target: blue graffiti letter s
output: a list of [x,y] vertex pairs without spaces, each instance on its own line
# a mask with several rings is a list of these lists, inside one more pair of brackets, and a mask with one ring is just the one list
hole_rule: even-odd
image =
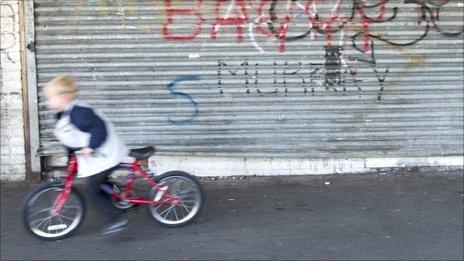
[[199,114],[198,105],[190,95],[182,92],[177,92],[175,89],[176,85],[181,82],[186,81],[196,81],[201,80],[199,76],[189,75],[185,76],[181,76],[177,78],[172,82],[167,85],[166,87],[170,92],[173,96],[182,98],[188,100],[192,107],[193,107],[194,111],[191,116],[187,119],[183,120],[175,120],[169,117],[168,121],[173,124],[184,124],[190,121],[196,116]]

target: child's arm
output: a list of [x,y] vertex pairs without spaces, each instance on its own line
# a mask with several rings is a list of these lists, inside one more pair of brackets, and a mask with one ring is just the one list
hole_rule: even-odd
[[77,106],[74,106],[70,114],[71,123],[75,125],[78,129],[82,131],[90,134],[90,140],[87,148],[94,150],[101,146],[106,139],[107,135],[107,130],[104,122],[99,116],[95,114],[93,110],[89,108]]

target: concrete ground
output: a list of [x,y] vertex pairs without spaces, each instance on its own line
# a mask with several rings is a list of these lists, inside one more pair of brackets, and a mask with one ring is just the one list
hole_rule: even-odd
[[101,259],[158,260],[206,259],[210,260],[277,259],[294,259],[393,260],[463,260],[463,174],[461,170],[443,172],[346,175],[338,175],[283,177],[256,177],[243,179],[203,180],[206,198],[204,211],[196,222],[186,227],[173,229],[162,228],[155,223],[143,207],[128,214],[132,224],[125,233],[109,239],[103,238],[97,234],[101,224],[89,212],[84,223],[73,237],[55,242],[44,242],[31,237],[22,227],[20,206],[25,196],[34,186],[25,184],[9,183],[1,185],[1,260],[54,260]]

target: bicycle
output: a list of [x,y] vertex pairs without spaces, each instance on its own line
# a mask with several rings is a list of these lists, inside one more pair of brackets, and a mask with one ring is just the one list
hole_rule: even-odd
[[[167,227],[181,227],[193,222],[201,212],[203,205],[203,190],[200,183],[194,176],[182,171],[170,171],[152,178],[147,171],[142,168],[141,163],[149,158],[155,151],[152,146],[130,150],[129,156],[134,158],[133,162],[119,164],[115,169],[125,169],[130,171],[123,187],[114,183],[110,186],[101,186],[102,190],[109,194],[115,206],[121,209],[125,209],[146,205],[151,216],[161,225]],[[58,240],[68,237],[77,230],[82,223],[86,213],[86,207],[82,195],[74,186],[74,178],[77,173],[77,153],[72,153],[69,157],[66,173],[63,181],[44,183],[32,191],[26,198],[23,204],[22,218],[27,231],[37,238],[45,240]],[[133,193],[133,187],[136,176],[140,176],[150,187],[146,197]]]

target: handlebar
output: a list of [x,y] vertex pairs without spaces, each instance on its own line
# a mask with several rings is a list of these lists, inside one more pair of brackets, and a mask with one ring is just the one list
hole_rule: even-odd
[[[37,157],[54,156],[66,156],[79,155],[83,155],[83,152],[81,147],[80,149],[70,152],[68,151],[67,153],[59,152],[45,152],[48,150],[57,149],[61,149],[64,147],[42,147],[44,148],[40,148],[36,151],[36,155]],[[95,151],[91,154],[96,155],[104,156],[106,155],[102,153],[97,151]]]
[[52,152],[48,152],[46,151],[55,150],[61,150],[64,148],[60,146],[52,146],[50,147],[44,147],[37,149],[35,156],[41,157],[46,156],[67,156],[67,154],[62,152],[55,152],[57,151]]

